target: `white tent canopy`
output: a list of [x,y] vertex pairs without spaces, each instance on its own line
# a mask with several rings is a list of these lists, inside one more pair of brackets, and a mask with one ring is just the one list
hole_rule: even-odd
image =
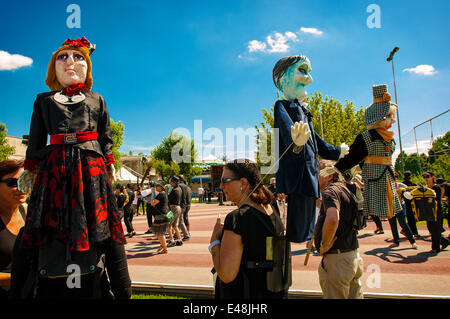
[[133,182],[133,183],[137,182],[138,178],[138,177],[134,175],[128,170],[124,167],[122,166],[116,174],[116,177],[119,182]]
[[222,164],[224,162],[213,155],[211,154],[210,154],[204,158],[202,158],[201,163],[218,163]]

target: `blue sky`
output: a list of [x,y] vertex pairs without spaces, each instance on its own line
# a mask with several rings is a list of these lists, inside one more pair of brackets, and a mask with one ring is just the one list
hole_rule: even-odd
[[[224,149],[217,147],[213,154],[218,156],[225,149],[230,153],[230,144],[225,138],[227,128],[247,130],[262,120],[261,107],[270,107],[275,102],[277,91],[272,81],[272,68],[279,59],[288,55],[305,54],[311,59],[313,82],[306,89],[311,94],[316,90],[341,101],[350,100],[359,108],[371,104],[371,85],[385,83],[389,85],[389,92],[394,96],[391,64],[386,62],[386,57],[395,46],[401,48],[394,58],[401,130],[404,137],[404,147],[413,140],[412,127],[448,109],[450,97],[450,45],[448,40],[450,4],[449,0],[417,1],[360,1],[243,0],[211,1],[189,0],[179,1],[16,1],[2,2],[0,14],[1,51],[0,56],[0,122],[5,123],[10,136],[21,136],[28,133],[32,107],[36,94],[49,91],[44,82],[50,55],[68,38],[86,37],[98,47],[92,56],[94,85],[92,90],[105,96],[111,118],[125,124],[125,142],[120,151],[148,152],[175,128],[185,128],[194,139],[194,120],[201,120],[203,137],[199,138],[202,144],[228,144]],[[81,28],[68,28],[66,19],[72,14],[66,10],[72,2],[80,7]],[[366,21],[373,12],[366,12],[372,2],[380,8],[381,28],[369,28]],[[449,113],[432,124],[435,137],[448,129]],[[31,66],[24,57],[16,63],[26,65],[12,69],[9,64],[14,53],[32,59]],[[253,145],[235,146],[229,157],[240,157],[245,148],[252,150]],[[208,139],[207,129],[214,133],[213,127],[223,134],[223,141]],[[421,126],[418,138],[425,140],[430,136],[429,127]],[[212,148],[204,147],[202,156],[207,157]]]

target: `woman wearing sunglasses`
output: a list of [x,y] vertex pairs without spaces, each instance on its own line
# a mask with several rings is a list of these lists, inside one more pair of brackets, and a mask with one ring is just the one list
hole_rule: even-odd
[[0,161],[0,274],[0,299],[4,299],[7,295],[9,288],[10,282],[11,262],[13,249],[16,238],[20,230],[24,225],[24,221],[26,213],[26,206],[25,202],[27,194],[20,192],[17,188],[17,179],[19,175],[23,170],[23,161],[13,160]]
[[273,201],[273,195],[263,183],[256,164],[246,159],[244,160],[235,160],[226,164],[223,171],[220,187],[224,192],[227,200],[234,202],[238,208],[227,215],[223,225],[218,217],[211,237],[209,249],[212,255],[214,270],[218,276],[216,280],[215,291],[216,298],[224,299],[235,298],[241,299],[280,298],[285,298],[290,284],[290,247],[282,245],[282,256],[288,256],[287,268],[281,271],[287,275],[287,281],[275,277],[286,284],[274,288],[270,274],[280,273],[273,266],[279,251],[278,238],[284,234],[284,227],[280,219],[279,212],[276,207],[271,205]]

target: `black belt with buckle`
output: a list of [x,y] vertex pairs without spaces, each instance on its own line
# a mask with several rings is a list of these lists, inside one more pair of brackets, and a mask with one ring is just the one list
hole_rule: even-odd
[[324,254],[341,254],[347,252],[353,251],[356,249],[333,249],[335,250],[328,251]]

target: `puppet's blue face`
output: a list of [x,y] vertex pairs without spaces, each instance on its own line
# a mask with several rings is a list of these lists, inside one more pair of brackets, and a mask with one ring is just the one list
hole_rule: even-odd
[[309,59],[305,57],[305,58],[300,60],[289,68],[282,77],[279,82],[279,87],[287,99],[290,100],[298,99],[300,102],[306,98],[307,93],[305,90],[305,86],[311,83],[313,79],[310,74],[311,70],[311,67]]

